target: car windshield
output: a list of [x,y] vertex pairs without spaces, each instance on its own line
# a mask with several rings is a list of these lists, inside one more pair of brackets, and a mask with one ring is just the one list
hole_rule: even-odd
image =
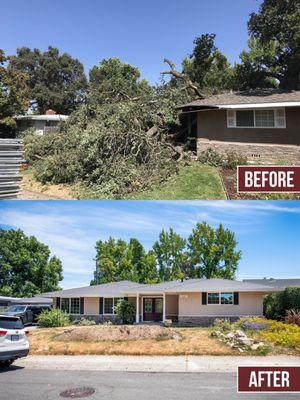
[[9,312],[24,312],[26,308],[25,306],[15,305],[13,306],[8,307],[6,311]]
[[9,329],[23,329],[24,327],[24,326],[21,320],[14,318],[6,318],[0,317],[0,328]]

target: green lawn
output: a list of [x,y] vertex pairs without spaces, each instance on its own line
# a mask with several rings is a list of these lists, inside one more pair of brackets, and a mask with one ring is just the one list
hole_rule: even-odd
[[149,190],[132,194],[126,198],[128,199],[141,200],[175,200],[224,199],[226,198],[221,182],[220,177],[216,168],[200,164],[199,162],[191,162],[189,165],[181,166],[178,173],[162,184]]

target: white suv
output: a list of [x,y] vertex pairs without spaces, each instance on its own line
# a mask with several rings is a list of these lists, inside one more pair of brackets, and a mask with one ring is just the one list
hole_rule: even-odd
[[0,313],[0,366],[8,366],[16,359],[22,357],[27,357],[29,350],[29,342],[27,337],[29,333],[29,330],[25,329],[23,324],[20,318],[16,317],[1,315]]

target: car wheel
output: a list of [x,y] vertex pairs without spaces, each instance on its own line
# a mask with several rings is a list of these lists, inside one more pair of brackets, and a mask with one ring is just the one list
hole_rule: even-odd
[[5,368],[5,367],[9,367],[14,361],[15,360],[4,360],[6,361],[1,361],[0,363],[0,367]]

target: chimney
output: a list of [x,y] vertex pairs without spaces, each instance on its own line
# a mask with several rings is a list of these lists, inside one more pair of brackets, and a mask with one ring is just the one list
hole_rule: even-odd
[[54,110],[50,109],[48,109],[45,114],[48,115],[55,115],[56,113]]

